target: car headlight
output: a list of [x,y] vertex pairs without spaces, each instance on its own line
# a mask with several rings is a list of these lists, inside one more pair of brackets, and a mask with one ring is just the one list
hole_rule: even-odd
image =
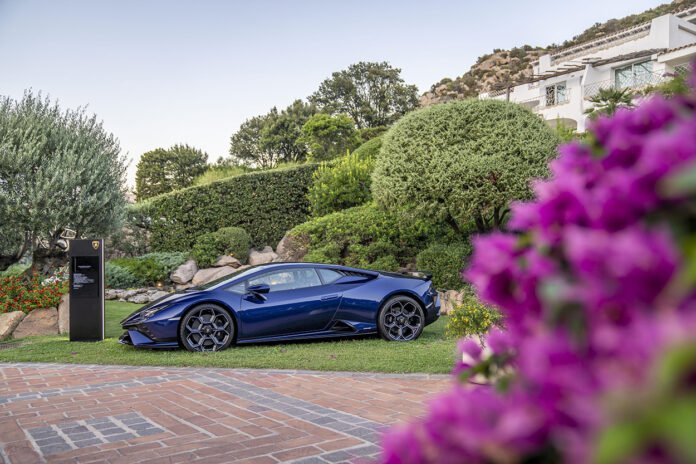
[[149,319],[150,318],[159,312],[169,307],[171,305],[165,305],[161,306],[158,306],[150,308],[147,309],[141,312],[141,318],[145,319]]

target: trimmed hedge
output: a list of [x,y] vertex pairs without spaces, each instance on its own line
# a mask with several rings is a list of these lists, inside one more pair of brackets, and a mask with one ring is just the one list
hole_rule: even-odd
[[421,251],[417,256],[416,262],[418,270],[432,273],[434,285],[439,288],[458,290],[467,285],[461,280],[460,273],[465,266],[465,261],[472,252],[471,246],[467,243],[458,243],[448,244],[436,243]]
[[407,114],[386,132],[373,172],[371,188],[374,201],[389,209],[401,208],[435,221],[445,221],[462,235],[473,219],[480,233],[503,225],[507,216],[507,209],[512,201],[532,198],[530,183],[534,179],[547,177],[549,173],[548,162],[555,157],[559,139],[547,123],[523,106],[503,101],[471,99],[430,106]]
[[200,267],[206,267],[215,263],[220,256],[227,255],[237,258],[241,263],[246,263],[249,254],[250,242],[250,238],[248,234],[244,229],[237,227],[227,227],[214,232],[202,235],[198,238],[192,252],[194,258]]
[[253,246],[276,245],[286,231],[307,220],[310,203],[307,198],[308,187],[312,184],[312,176],[317,164],[307,164],[289,169],[263,171],[240,175],[205,185],[192,187],[154,197],[143,203],[135,206],[138,214],[148,219],[142,221],[150,232],[150,241],[153,251],[186,251],[191,249],[200,235],[231,226],[241,227],[249,233]]
[[398,214],[378,208],[372,202],[364,205],[337,212],[311,220],[292,229],[289,233],[304,243],[308,243],[308,252],[303,259],[308,262],[322,262],[385,270],[394,270],[413,262],[419,249],[434,237],[441,237],[448,230],[417,220],[406,220]]
[[375,159],[368,157],[363,158],[355,151],[338,159],[331,163],[323,163],[313,174],[313,184],[309,190],[310,209],[312,216],[319,217],[368,202],[371,198],[370,188],[371,176]]

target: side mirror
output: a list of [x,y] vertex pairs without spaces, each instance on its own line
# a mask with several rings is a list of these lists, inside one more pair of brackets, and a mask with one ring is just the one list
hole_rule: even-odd
[[267,284],[257,284],[259,285],[254,285],[247,287],[247,291],[250,293],[260,295],[269,293],[271,287]]

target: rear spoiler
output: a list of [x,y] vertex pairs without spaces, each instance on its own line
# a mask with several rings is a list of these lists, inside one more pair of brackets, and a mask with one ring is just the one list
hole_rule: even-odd
[[427,272],[421,271],[415,271],[393,272],[388,272],[380,271],[380,274],[389,276],[398,277],[404,277],[417,279],[427,281],[432,281],[432,274]]

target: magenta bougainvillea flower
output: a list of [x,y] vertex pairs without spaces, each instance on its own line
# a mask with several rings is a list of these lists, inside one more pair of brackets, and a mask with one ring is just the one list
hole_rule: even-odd
[[[558,158],[551,163],[551,178],[534,183],[535,201],[513,205],[507,232],[495,232],[475,239],[471,264],[462,276],[474,285],[481,300],[498,307],[505,316],[505,330],[494,330],[488,338],[485,351],[468,340],[458,344],[462,358],[454,368],[455,387],[433,400],[424,419],[393,429],[385,436],[383,459],[385,463],[538,462],[596,462],[603,437],[618,419],[608,400],[650,385],[653,366],[670,347],[696,339],[696,295],[693,280],[696,243],[696,188],[670,188],[675,177],[691,171],[696,180],[696,99],[694,94],[667,99],[660,96],[647,97],[636,109],[620,109],[613,115],[600,118],[591,124],[589,142],[574,142],[560,147]],[[632,462],[679,462],[684,456],[657,441],[632,445],[626,459]],[[477,386],[466,383],[468,376],[498,373],[489,386]],[[696,391],[696,368],[682,391]],[[636,399],[632,406],[638,410],[641,399]]]

